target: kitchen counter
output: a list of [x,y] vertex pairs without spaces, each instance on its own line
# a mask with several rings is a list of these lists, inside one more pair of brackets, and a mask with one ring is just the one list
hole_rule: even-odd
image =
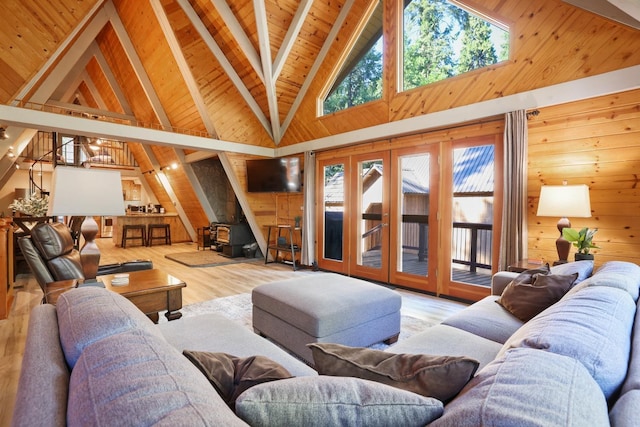
[[114,225],[112,238],[115,246],[120,247],[122,239],[122,231],[123,225],[143,225],[167,223],[171,228],[171,236],[173,242],[180,242],[191,241],[190,237],[186,231],[177,213],[151,213],[133,212],[122,216],[113,217],[114,221]]

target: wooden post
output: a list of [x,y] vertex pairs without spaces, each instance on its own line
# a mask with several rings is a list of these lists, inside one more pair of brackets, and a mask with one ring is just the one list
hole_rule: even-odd
[[13,263],[12,259],[13,255],[12,246],[12,218],[3,218],[0,218],[0,320],[7,318],[13,301],[13,276],[12,271]]

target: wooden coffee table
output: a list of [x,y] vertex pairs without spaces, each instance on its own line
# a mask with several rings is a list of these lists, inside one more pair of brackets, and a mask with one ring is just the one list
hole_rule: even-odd
[[[165,315],[169,321],[180,318],[183,314],[179,311],[182,307],[182,288],[187,287],[183,281],[158,269],[145,270],[128,272],[129,276],[129,285],[113,285],[112,281],[116,278],[116,274],[98,276],[97,279],[103,283],[106,289],[120,294],[132,302],[156,324],[159,318],[158,312],[166,310]],[[45,302],[55,304],[60,294],[73,288],[79,283],[76,279],[47,283],[45,290]]]

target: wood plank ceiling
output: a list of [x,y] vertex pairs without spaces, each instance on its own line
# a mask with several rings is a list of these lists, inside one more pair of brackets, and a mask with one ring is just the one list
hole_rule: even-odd
[[[0,64],[4,78],[0,84],[0,101],[7,104],[20,100],[77,108],[82,107],[94,114],[204,132],[214,138],[271,147],[279,143],[313,77],[314,64],[321,63],[354,0],[303,0],[236,2],[221,0],[159,0],[137,1],[115,0],[7,0],[2,3],[7,24],[0,29]],[[71,57],[78,59],[63,72],[60,65]]]

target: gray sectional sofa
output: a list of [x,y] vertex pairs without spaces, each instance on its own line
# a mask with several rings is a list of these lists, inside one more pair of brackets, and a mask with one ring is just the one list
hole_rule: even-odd
[[[13,420],[14,426],[97,425],[247,425],[243,419],[254,425],[291,425],[286,416],[295,417],[292,425],[412,425],[457,426],[499,425],[508,426],[605,425],[636,426],[640,407],[640,344],[638,304],[640,266],[623,262],[608,262],[591,275],[591,264],[582,262],[552,268],[553,273],[579,272],[581,280],[563,298],[524,324],[495,302],[515,273],[499,273],[493,277],[493,294],[441,323],[390,347],[388,352],[470,356],[480,362],[480,369],[456,397],[445,403],[403,391],[389,392],[393,388],[362,380],[317,376],[317,372],[279,348],[240,325],[217,315],[205,315],[154,325],[126,299],[100,288],[75,289],[62,295],[56,307],[45,304],[34,308],[31,318]],[[183,349],[227,353],[242,357],[261,354],[285,367],[295,378],[279,380],[249,388],[246,393],[257,390],[263,395],[237,400],[245,409],[242,420],[224,403],[203,373],[181,354]],[[294,407],[287,415],[272,412]],[[275,406],[263,399],[281,399]],[[283,398],[282,389],[294,394]],[[344,404],[356,394],[357,401]]]

